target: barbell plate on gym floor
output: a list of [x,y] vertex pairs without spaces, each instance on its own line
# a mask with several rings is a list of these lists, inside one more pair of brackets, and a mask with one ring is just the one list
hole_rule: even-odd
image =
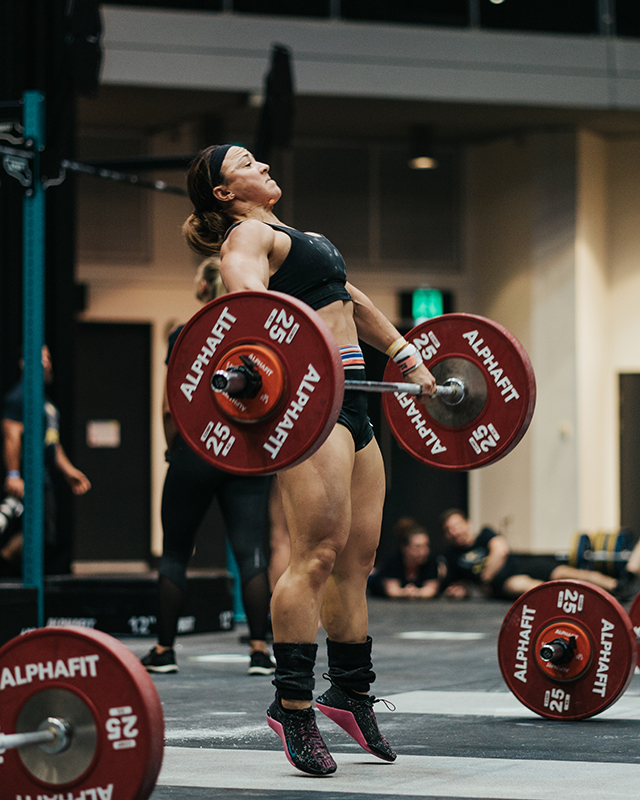
[[611,575],[617,578],[621,576],[624,571],[634,545],[634,538],[631,531],[622,528],[615,537],[615,541],[612,549],[611,566]]
[[[467,470],[493,463],[508,454],[525,434],[534,412],[536,387],[532,365],[524,348],[510,332],[496,322],[476,315],[456,313],[439,316],[422,323],[406,334],[407,340],[418,348],[426,365],[440,385],[448,378],[459,378],[465,385],[465,397],[460,404],[451,407],[438,398],[429,400],[425,406],[410,395],[399,393],[383,396],[382,402],[386,418],[395,437],[403,448],[423,463],[445,470]],[[401,377],[400,369],[389,359],[384,375],[385,381],[398,381]]]
[[[194,451],[211,464],[235,474],[269,474],[299,463],[316,451],[326,439],[337,421],[344,392],[344,373],[338,348],[328,327],[317,313],[297,299],[277,292],[246,291],[222,296],[200,309],[186,324],[175,343],[168,366],[167,391],[171,412],[181,434]],[[279,371],[274,390],[278,395],[276,403],[269,400],[262,409],[260,395],[252,402],[214,392],[211,387],[212,372],[235,365],[240,350],[261,368],[270,357],[266,369]],[[249,409],[247,418],[236,410],[241,407]]]
[[606,563],[608,559],[608,547],[613,541],[613,537],[609,534],[602,531],[597,531],[591,535],[591,551],[585,554],[588,564],[588,569],[604,572],[607,567]]
[[164,740],[164,724],[161,704],[152,680],[136,656],[121,643],[106,633],[78,627],[36,629],[12,640],[0,649],[0,732],[6,734],[32,732],[51,716],[70,723],[72,730],[69,747],[61,753],[48,753],[46,745],[32,745],[0,752],[0,784],[10,797],[58,796],[68,791],[75,797],[109,797],[124,800],[147,800],[154,788],[162,763]]
[[591,568],[590,563],[584,554],[591,552],[593,548],[589,534],[577,532],[573,536],[571,546],[569,552],[568,565],[574,568],[587,570]]
[[[612,576],[616,576],[616,557],[618,538],[618,534],[610,533],[602,533],[600,539],[594,548],[598,554],[598,558],[592,561],[592,569],[602,572],[607,575]],[[600,551],[602,554],[602,561],[600,561]]]
[[[627,688],[633,676],[637,657],[637,645],[630,619],[618,601],[602,589],[580,581],[564,580],[547,582],[532,589],[517,599],[506,614],[498,638],[498,659],[503,678],[512,692],[527,708],[548,719],[573,720],[588,718],[601,712],[614,703]],[[575,640],[574,659],[565,664],[542,660],[540,655],[542,646],[556,640],[570,642],[572,636]]]

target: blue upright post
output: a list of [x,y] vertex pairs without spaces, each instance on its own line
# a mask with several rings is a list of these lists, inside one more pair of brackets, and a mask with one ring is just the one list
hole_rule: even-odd
[[227,541],[226,551],[227,561],[227,571],[231,574],[233,581],[233,601],[234,621],[242,623],[247,621],[247,619],[242,598],[242,591],[241,578],[238,566],[232,550]]
[[44,342],[44,296],[45,208],[44,190],[40,178],[39,155],[44,146],[44,95],[35,91],[26,91],[23,96],[23,125],[25,142],[32,141],[34,146],[32,164],[32,185],[26,189],[23,205],[23,416],[24,425],[23,448],[23,474],[25,485],[23,528],[23,582],[26,587],[36,587],[38,598],[38,627],[44,625],[44,375],[42,361],[42,350]]

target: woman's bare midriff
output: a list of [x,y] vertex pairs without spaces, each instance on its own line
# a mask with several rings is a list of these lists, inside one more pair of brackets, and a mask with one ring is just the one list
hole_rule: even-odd
[[353,314],[353,302],[339,300],[317,310],[317,312],[328,326],[332,333],[339,347],[358,344],[358,335]]

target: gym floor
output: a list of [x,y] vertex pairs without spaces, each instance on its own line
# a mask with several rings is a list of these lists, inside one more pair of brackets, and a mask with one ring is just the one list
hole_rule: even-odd
[[[374,640],[375,694],[394,702],[396,711],[388,711],[382,702],[375,706],[381,728],[398,753],[398,760],[391,765],[365,753],[338,727],[318,712],[318,725],[338,765],[338,772],[326,778],[309,777],[289,766],[277,736],[266,726],[265,711],[274,694],[270,676],[247,676],[247,646],[239,641],[246,628],[239,624],[234,631],[178,638],[177,652],[180,673],[153,677],[165,712],[166,744],[163,766],[151,800],[188,800],[258,798],[272,800],[308,800],[311,794],[344,800],[393,798],[471,798],[519,800],[556,800],[560,797],[605,800],[637,797],[640,785],[640,677],[636,674],[625,694],[595,718],[564,723],[539,717],[520,703],[507,688],[498,669],[497,636],[509,602],[475,599],[458,603],[443,599],[422,603],[370,599],[370,630]],[[328,685],[321,675],[326,669],[324,632],[319,630],[316,693]],[[150,640],[122,639],[138,656],[149,650]]]

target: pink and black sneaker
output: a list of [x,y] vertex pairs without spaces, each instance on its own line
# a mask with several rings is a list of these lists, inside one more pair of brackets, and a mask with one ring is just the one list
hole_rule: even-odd
[[356,699],[347,694],[334,684],[320,696],[315,702],[318,709],[347,732],[364,750],[388,762],[393,762],[397,756],[379,729],[373,708],[373,703],[381,701],[373,696],[362,695],[362,699]]
[[317,727],[314,710],[310,707],[305,709],[292,711],[283,709],[277,696],[267,711],[267,720],[269,725],[278,735],[283,743],[285,754],[292,765],[303,772],[318,776],[330,775],[336,771],[337,766],[326,746]]

